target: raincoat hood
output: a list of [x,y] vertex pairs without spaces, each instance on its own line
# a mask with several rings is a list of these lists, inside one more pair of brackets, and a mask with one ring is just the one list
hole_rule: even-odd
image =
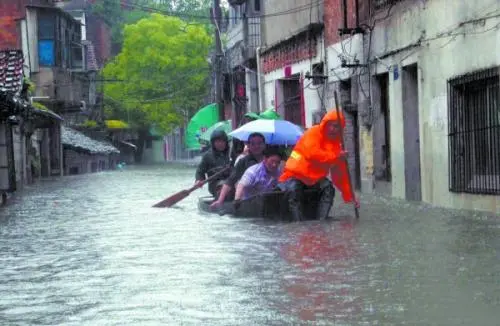
[[322,119],[319,125],[313,126],[304,133],[295,146],[286,163],[284,171],[280,178],[280,182],[284,182],[291,178],[299,180],[307,186],[313,186],[324,178],[330,175],[332,182],[342,193],[343,198],[345,202],[353,201],[354,196],[350,187],[350,181],[348,175],[348,168],[345,160],[340,157],[342,149],[341,137],[334,139],[328,137],[326,131],[326,126],[329,121],[340,122],[342,129],[345,127],[345,119],[343,114],[335,109],[327,113]]
[[226,152],[229,148],[228,137],[226,133],[222,130],[215,130],[211,135],[210,141],[212,150],[215,152],[216,152],[215,145],[215,140],[220,139],[224,140],[226,143]]
[[340,122],[340,124],[343,130],[345,127],[345,118],[343,114],[340,110],[339,110],[338,114],[336,109],[333,109],[325,114],[320,123],[320,129],[323,133],[325,127],[327,123],[331,121],[336,122]]

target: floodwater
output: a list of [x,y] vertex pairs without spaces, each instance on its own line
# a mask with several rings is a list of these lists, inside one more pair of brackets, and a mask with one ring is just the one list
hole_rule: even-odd
[[194,168],[167,165],[150,167],[130,167],[126,170],[46,180],[28,188],[9,205],[0,210],[0,325],[322,325],[498,325],[500,318],[500,218],[479,213],[449,211],[377,197],[363,197],[360,222],[353,221],[351,208],[344,205],[335,210],[336,219],[330,222],[278,223],[199,213],[195,201],[206,189],[193,194],[174,209],[154,209],[150,205],[174,192],[192,184]]

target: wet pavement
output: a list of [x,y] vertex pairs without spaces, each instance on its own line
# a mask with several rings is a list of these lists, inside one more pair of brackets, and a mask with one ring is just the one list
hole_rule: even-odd
[[119,171],[46,180],[30,187],[7,207],[0,209],[0,325],[455,325],[497,325],[500,318],[500,218],[479,213],[450,211],[373,196],[363,196],[360,222],[353,221],[351,207],[342,205],[335,210],[336,220],[331,222],[273,223],[255,219],[242,219],[199,213],[196,207],[196,198],[207,190],[193,194],[174,209],[154,209],[149,206],[167,195],[192,184],[194,168],[169,166],[129,167]]

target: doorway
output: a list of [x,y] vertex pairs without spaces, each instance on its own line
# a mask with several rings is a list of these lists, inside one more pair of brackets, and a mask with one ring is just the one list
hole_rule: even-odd
[[[340,106],[344,112],[346,123],[344,134],[345,150],[349,153],[348,161],[351,178],[351,183],[356,190],[361,190],[360,155],[359,135],[358,112],[352,104],[352,85],[351,80],[345,80],[339,82],[339,88]],[[333,97],[333,94],[329,95]]]
[[405,175],[406,190],[405,193],[407,200],[418,201],[422,201],[421,186],[420,146],[419,121],[418,79],[418,68],[417,63],[403,68],[402,84],[403,94],[403,116],[404,138]]
[[391,154],[391,135],[389,93],[389,73],[385,73],[375,76],[373,92],[375,102],[374,109],[373,136],[373,175],[375,187],[378,193],[391,194],[392,190],[391,179],[392,181]]
[[285,120],[289,121],[299,126],[303,126],[301,105],[302,97],[302,92],[300,79],[300,75],[294,75],[287,79],[281,80],[282,84],[283,94],[283,100],[284,116]]

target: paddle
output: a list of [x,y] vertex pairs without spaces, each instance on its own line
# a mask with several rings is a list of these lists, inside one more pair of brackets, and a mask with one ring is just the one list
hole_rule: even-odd
[[163,208],[166,207],[170,207],[174,205],[187,197],[194,191],[200,188],[207,183],[211,181],[225,172],[230,169],[230,166],[227,166],[222,169],[199,184],[195,185],[188,189],[183,190],[153,205],[153,207]]
[[[344,157],[347,169],[347,172],[350,190],[353,195],[354,196],[356,195],[355,194],[352,187],[351,178],[349,167],[349,165],[347,157]],[[337,113],[337,116],[340,116],[339,108],[337,104],[338,104],[338,97],[336,89],[334,92],[334,97],[335,105]],[[341,140],[342,150],[345,150],[344,137],[343,132],[344,132],[341,124],[339,124],[339,125],[341,129],[340,136],[341,134]],[[354,202],[355,215],[358,220],[359,218],[359,210],[355,203]]]

